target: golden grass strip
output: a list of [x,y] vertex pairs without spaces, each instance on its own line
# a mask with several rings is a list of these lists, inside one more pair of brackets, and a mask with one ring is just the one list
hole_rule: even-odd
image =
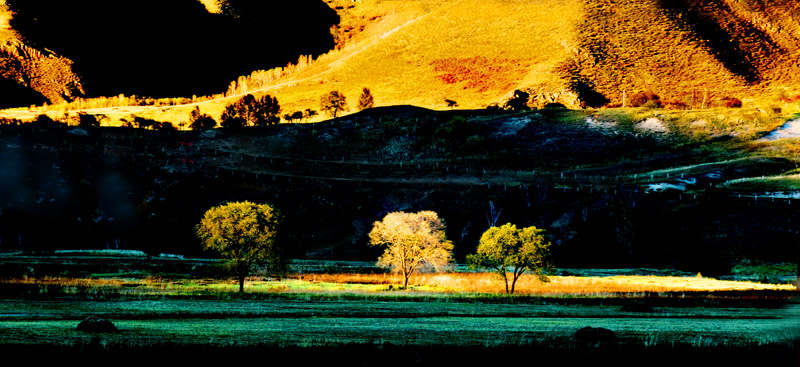
[[[675,292],[753,291],[773,290],[778,291],[797,291],[796,284],[765,284],[754,282],[732,281],[701,277],[649,276],[611,276],[605,277],[551,276],[549,282],[540,282],[536,276],[523,275],[516,284],[516,295],[571,296],[596,296],[612,294],[633,294]],[[67,294],[85,290],[103,290],[132,295],[158,294],[217,293],[235,293],[236,280],[191,279],[181,280],[168,280],[159,278],[133,279],[111,278],[105,279],[54,277],[0,279],[0,287],[7,285],[19,285],[62,288]],[[308,293],[331,292],[369,292],[396,291],[402,283],[401,275],[397,274],[297,274],[284,281],[268,281],[258,277],[249,278],[245,286],[246,290],[257,293],[270,292]],[[496,273],[474,272],[470,273],[435,273],[413,274],[409,281],[409,290],[437,293],[492,294],[503,294],[506,288]]]
[[[524,275],[517,282],[515,294],[538,295],[623,293],[702,291],[733,291],[770,290],[793,291],[798,289],[792,284],[765,284],[753,282],[731,281],[700,277],[644,276],[581,277],[577,276],[551,276],[549,282],[540,282],[536,276]],[[447,292],[484,293],[503,293],[505,288],[500,277],[495,273],[476,272],[470,273],[415,274],[409,279],[410,284]],[[307,281],[352,284],[403,284],[400,275],[394,274],[304,274],[303,279]]]

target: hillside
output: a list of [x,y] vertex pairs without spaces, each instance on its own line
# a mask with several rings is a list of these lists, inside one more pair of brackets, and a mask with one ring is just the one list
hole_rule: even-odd
[[[313,124],[282,124],[265,128],[174,132],[112,127],[86,129],[51,123],[0,126],[0,206],[2,210],[0,250],[44,251],[75,248],[113,248],[196,255],[201,249],[193,229],[206,210],[225,201],[245,200],[272,203],[286,216],[280,231],[292,257],[373,261],[379,254],[367,245],[367,235],[373,223],[392,211],[435,210],[447,223],[447,237],[453,240],[458,261],[474,251],[479,236],[488,226],[492,208],[498,209],[499,222],[546,228],[557,248],[552,253],[561,267],[637,267],[674,268],[706,275],[724,273],[743,260],[776,263],[796,263],[798,176],[796,160],[762,155],[749,135],[736,136],[715,121],[702,128],[676,110],[662,120],[609,121],[611,111],[581,111],[558,109],[513,113],[478,110],[435,111],[409,106],[379,107],[339,119]],[[694,131],[701,128],[714,134],[697,140]],[[668,135],[658,131],[659,126],[678,133]]]
[[614,103],[622,103],[623,90],[630,94],[638,91],[651,90],[669,102],[701,108],[718,102],[725,97],[751,99],[764,96],[796,83],[798,64],[798,22],[794,17],[800,8],[792,1],[677,0],[649,1],[622,1],[594,0],[587,2],[586,13],[578,27],[580,46],[577,53],[565,63],[570,80],[592,87]]
[[[21,68],[37,68],[40,72],[26,73],[26,85],[41,93],[52,103],[83,97],[117,96],[121,94],[155,97],[188,97],[213,93],[224,88],[230,80],[254,70],[282,65],[302,54],[318,55],[333,47],[329,27],[339,21],[336,13],[321,2],[312,0],[272,3],[229,0],[224,12],[211,1],[184,0],[167,2],[147,0],[133,2],[28,0],[4,0],[0,5],[2,17],[9,26],[0,36],[0,44],[6,43],[6,55]],[[48,74],[63,75],[74,71],[77,93],[61,93],[63,83],[38,88],[35,84],[53,78]],[[1,69],[6,73],[14,72],[14,65],[8,63]],[[67,65],[36,65],[43,63],[53,63],[57,60]]]
[[5,0],[0,0],[0,93],[3,97],[0,101],[0,108],[4,108],[37,105],[47,101],[54,102],[69,100],[73,97],[82,95],[83,91],[79,78],[73,71],[71,61],[47,49],[37,49],[26,43],[24,39],[11,25],[12,13]]
[[538,106],[554,100],[577,108],[581,103],[593,105],[593,92],[598,92],[611,104],[623,104],[623,90],[629,96],[641,91],[653,91],[665,100],[697,108],[719,103],[725,96],[751,100],[771,96],[776,90],[793,85],[797,72],[797,22],[792,17],[799,9],[790,1],[720,1],[716,0],[666,1],[551,0],[547,1],[472,1],[426,2],[423,14],[389,32],[352,44],[348,50],[324,56],[302,72],[266,86],[265,91],[276,94],[291,109],[316,105],[316,98],[327,90],[338,89],[355,100],[363,86],[372,88],[378,105],[409,104],[439,109],[446,108],[445,99],[456,100],[462,108],[482,108],[492,103],[502,103],[516,88],[531,91]]
[[[271,94],[278,98],[285,113],[319,108],[320,95],[337,89],[350,99],[351,112],[363,87],[371,88],[378,106],[409,104],[434,109],[448,109],[447,99],[458,102],[458,108],[481,108],[504,101],[516,88],[531,92],[533,107],[556,101],[571,107],[629,105],[633,94],[646,91],[659,95],[666,107],[700,109],[724,104],[727,99],[736,98],[751,106],[769,105],[796,92],[800,31],[797,5],[788,0],[635,0],[453,1],[358,1],[328,0],[320,6],[336,14],[336,21],[318,25],[317,33],[329,35],[326,54],[322,48],[313,48],[318,55],[297,51],[272,64],[283,65],[303,54],[313,55],[285,68],[272,69],[255,67],[275,47],[231,45],[241,63],[235,68],[219,62],[219,52],[212,49],[216,42],[236,39],[201,33],[194,37],[184,37],[154,49],[141,48],[141,55],[131,58],[128,45],[118,47],[116,59],[128,59],[119,67],[108,67],[107,58],[83,60],[107,71],[103,88],[85,79],[86,94],[114,96],[120,93],[159,96],[137,86],[125,90],[125,80],[161,88],[161,96],[186,97],[182,101],[142,102],[89,101],[8,116],[30,118],[43,111],[59,118],[64,110],[133,105],[125,108],[92,110],[86,112],[107,115],[111,124],[132,114],[175,124],[186,122],[190,110],[197,106],[217,119],[225,106],[246,93]],[[215,1],[193,2],[191,8],[199,18],[220,20],[245,13],[254,22],[266,10],[242,1],[227,1],[228,16]],[[145,73],[127,73],[142,65],[157,64],[170,58],[172,67],[160,66]],[[59,45],[78,50],[91,50],[94,41],[76,49],[74,40],[66,36]],[[171,36],[164,29],[152,31],[151,40]],[[173,57],[197,49],[201,57]],[[213,94],[208,98],[188,99],[189,94]],[[38,39],[34,30],[22,27],[26,36]],[[154,63],[151,55],[167,52],[164,56]],[[135,106],[155,103],[158,107]]]

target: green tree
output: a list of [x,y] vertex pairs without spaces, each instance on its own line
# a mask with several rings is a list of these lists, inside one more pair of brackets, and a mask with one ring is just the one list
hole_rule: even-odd
[[[552,265],[548,262],[550,243],[545,237],[545,231],[534,226],[519,229],[514,225],[509,223],[499,227],[490,227],[481,237],[476,253],[467,256],[467,262],[473,267],[481,267],[493,269],[504,280],[507,294],[514,294],[516,283],[520,276],[527,271],[537,274],[540,280],[545,282],[549,280],[545,273],[553,270]],[[511,284],[509,288],[509,270],[511,274]]]
[[212,250],[227,260],[227,263],[236,274],[239,281],[239,292],[243,292],[245,278],[256,264],[265,263],[273,273],[284,276],[286,269],[286,264],[276,243],[276,235],[281,216],[278,210],[267,204],[257,204],[247,201],[243,202],[231,202],[209,209],[195,229],[198,236],[202,241],[205,249]]
[[409,277],[413,272],[422,269],[440,270],[451,263],[453,244],[445,237],[445,224],[434,211],[423,211],[416,213],[394,212],[386,215],[382,221],[376,221],[372,230],[369,234],[371,246],[386,246],[384,253],[379,259],[377,265],[390,268],[402,274],[404,278],[403,288],[407,287]]
[[189,125],[192,130],[204,130],[211,129],[215,127],[217,123],[210,115],[201,113],[199,106],[195,106],[195,107],[190,113],[189,121]]
[[322,96],[321,101],[321,110],[327,113],[334,118],[338,117],[338,113],[347,109],[346,98],[344,95],[337,91],[332,91]]
[[222,126],[228,128],[232,128],[248,126],[257,126],[261,127],[280,123],[280,113],[281,109],[277,99],[269,95],[265,95],[260,99],[256,99],[252,94],[248,94],[236,102],[226,106],[221,116]]
[[374,107],[374,98],[372,94],[371,93],[370,89],[365,87],[363,90],[358,103],[358,109],[361,110],[368,109]]

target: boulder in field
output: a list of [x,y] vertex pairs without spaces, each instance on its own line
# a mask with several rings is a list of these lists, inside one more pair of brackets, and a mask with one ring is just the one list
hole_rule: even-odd
[[110,321],[96,316],[90,316],[85,319],[79,323],[79,324],[76,328],[77,331],[89,332],[108,333],[113,332],[117,332],[118,330],[114,324]]

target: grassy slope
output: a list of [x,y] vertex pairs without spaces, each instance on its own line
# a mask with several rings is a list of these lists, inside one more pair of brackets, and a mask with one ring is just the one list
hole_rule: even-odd
[[[349,99],[353,107],[363,87],[372,88],[377,105],[411,104],[435,108],[446,108],[445,98],[456,100],[462,108],[480,108],[500,100],[510,92],[534,81],[557,79],[550,71],[568,55],[573,37],[572,25],[580,19],[580,0],[549,0],[535,3],[523,1],[433,1],[419,2],[409,1],[364,3],[351,10],[353,16],[377,19],[370,23],[343,48],[323,56],[306,69],[276,81],[263,91],[278,97],[285,112],[318,108],[320,95],[331,90],[341,90]],[[163,121],[186,121],[190,107],[106,110],[97,112],[109,115],[114,119],[133,113]],[[223,108],[235,98],[200,103],[201,110],[215,117],[220,115]],[[552,22],[552,14],[559,14],[560,22]]]
[[[575,93],[564,93],[569,79],[584,82],[616,104],[622,104],[623,90],[628,97],[640,90],[653,90],[665,100],[681,102],[696,109],[719,103],[722,97],[736,97],[744,100],[746,105],[760,104],[792,85],[796,78],[799,22],[789,15],[797,13],[799,7],[790,1],[726,0],[612,1],[608,0],[480,1],[367,1],[356,3],[330,1],[329,6],[339,9],[343,25],[356,28],[343,48],[324,55],[302,70],[276,80],[257,90],[256,95],[269,93],[279,98],[284,113],[308,109],[318,109],[320,95],[337,89],[348,97],[352,113],[362,88],[370,87],[377,106],[410,104],[437,109],[447,108],[445,99],[456,100],[461,108],[482,108],[491,103],[500,102],[514,89],[527,88],[537,93],[550,94],[565,104],[577,106]],[[109,115],[113,121],[133,113],[160,121],[185,122],[193,105],[176,107],[104,109],[94,112]],[[218,118],[225,105],[239,97],[235,96],[198,103],[202,111]],[[63,108],[54,107],[47,112],[63,116]]]
[[393,5],[391,10],[367,3],[355,8],[363,14],[379,13],[383,15],[380,22],[369,27],[344,50],[328,54],[302,72],[276,82],[277,86],[266,89],[279,97],[288,111],[317,107],[319,95],[330,90],[341,90],[354,103],[362,87],[371,87],[378,105],[410,104],[439,109],[446,107],[445,98],[457,100],[462,108],[480,108],[501,100],[516,88],[546,89],[554,92],[563,87],[567,75],[562,71],[571,64],[578,65],[578,76],[594,85],[614,103],[622,103],[622,90],[630,95],[638,91],[652,89],[667,99],[678,101],[697,108],[707,106],[729,96],[752,102],[774,94],[776,89],[790,86],[794,79],[797,22],[787,15],[796,11],[797,6],[785,1],[765,5],[758,1],[675,1],[666,5],[657,1],[552,0],[537,2],[515,1],[464,1]]
[[[458,101],[462,108],[481,108],[492,102],[500,100],[508,93],[551,70],[555,64],[566,56],[570,40],[570,26],[580,15],[580,1],[547,1],[534,3],[523,1],[486,1],[480,2],[452,1],[448,2],[396,2],[369,5],[375,7],[363,12],[383,15],[379,22],[371,25],[347,47],[322,57],[309,68],[286,79],[279,80],[266,91],[277,96],[286,112],[318,107],[320,95],[331,90],[339,90],[349,98],[350,104],[354,106],[363,87],[369,87],[373,92],[377,106],[407,104],[436,108],[446,108],[445,98]],[[546,16],[552,13],[561,14],[564,22],[554,23]],[[212,116],[214,108],[209,106]]]
[[700,89],[710,86],[729,89],[741,84],[734,75],[727,70],[693,37],[692,33],[674,27],[666,15],[656,6],[654,1],[623,1],[593,0],[588,2],[587,16],[580,27],[580,52],[570,61],[577,63],[581,74],[596,86],[596,90],[614,102],[621,103],[623,90],[632,94],[637,91],[651,89],[660,94],[670,90]]

